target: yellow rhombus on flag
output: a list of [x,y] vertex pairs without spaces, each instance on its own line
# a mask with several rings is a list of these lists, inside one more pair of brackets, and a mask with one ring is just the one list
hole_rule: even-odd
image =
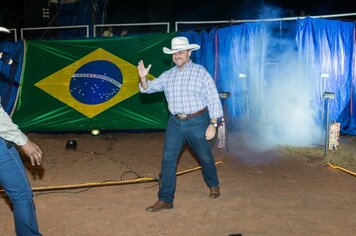
[[[93,117],[122,101],[130,97],[139,92],[138,85],[138,74],[137,67],[103,49],[99,48],[75,62],[45,78],[37,83],[35,85],[55,98],[66,104],[89,118]],[[115,67],[122,75],[121,82],[111,76],[109,72],[104,70],[108,67],[100,67],[100,62],[112,66],[108,69]],[[152,75],[148,75],[152,79]]]

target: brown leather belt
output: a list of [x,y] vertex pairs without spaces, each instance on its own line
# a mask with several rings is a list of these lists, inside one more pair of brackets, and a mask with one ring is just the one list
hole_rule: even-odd
[[179,118],[177,119],[185,120],[195,117],[202,114],[207,111],[207,110],[206,106],[205,108],[194,113],[188,114],[184,114],[178,113],[180,114],[175,114],[175,117]]

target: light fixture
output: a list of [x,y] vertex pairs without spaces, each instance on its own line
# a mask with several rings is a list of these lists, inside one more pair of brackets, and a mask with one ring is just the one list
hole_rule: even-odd
[[94,136],[96,136],[100,134],[100,131],[96,129],[92,129],[94,130],[91,130],[91,134]]
[[242,78],[240,79],[245,78],[246,78],[246,74],[244,73],[239,73],[239,78]]
[[45,18],[50,18],[50,9],[48,8],[42,8],[42,17]]
[[0,27],[0,32],[10,33],[10,30],[4,27]]
[[320,76],[322,78],[329,78],[329,74],[327,73],[321,73]]

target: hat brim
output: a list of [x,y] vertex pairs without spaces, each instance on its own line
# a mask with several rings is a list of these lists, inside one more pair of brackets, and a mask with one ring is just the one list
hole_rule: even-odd
[[173,54],[180,51],[188,50],[192,50],[192,51],[200,49],[200,46],[196,44],[189,44],[189,45],[183,48],[179,49],[174,49],[172,50],[166,47],[163,47],[163,52],[166,54]]
[[4,27],[0,27],[0,32],[10,33],[10,30]]

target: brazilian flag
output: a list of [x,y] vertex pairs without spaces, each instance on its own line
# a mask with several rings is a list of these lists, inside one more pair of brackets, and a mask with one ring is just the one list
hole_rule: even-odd
[[145,65],[152,64],[149,79],[153,79],[172,66],[171,57],[162,53],[162,47],[170,46],[170,42],[175,33],[153,34],[137,36],[77,40],[39,40],[26,42],[25,60],[21,86],[16,108],[12,118],[15,123],[24,131],[83,131],[95,129],[110,130],[163,129],[167,126],[168,111],[166,101],[163,93],[147,94],[140,94],[138,86],[139,79],[137,65],[140,60],[144,61]]

